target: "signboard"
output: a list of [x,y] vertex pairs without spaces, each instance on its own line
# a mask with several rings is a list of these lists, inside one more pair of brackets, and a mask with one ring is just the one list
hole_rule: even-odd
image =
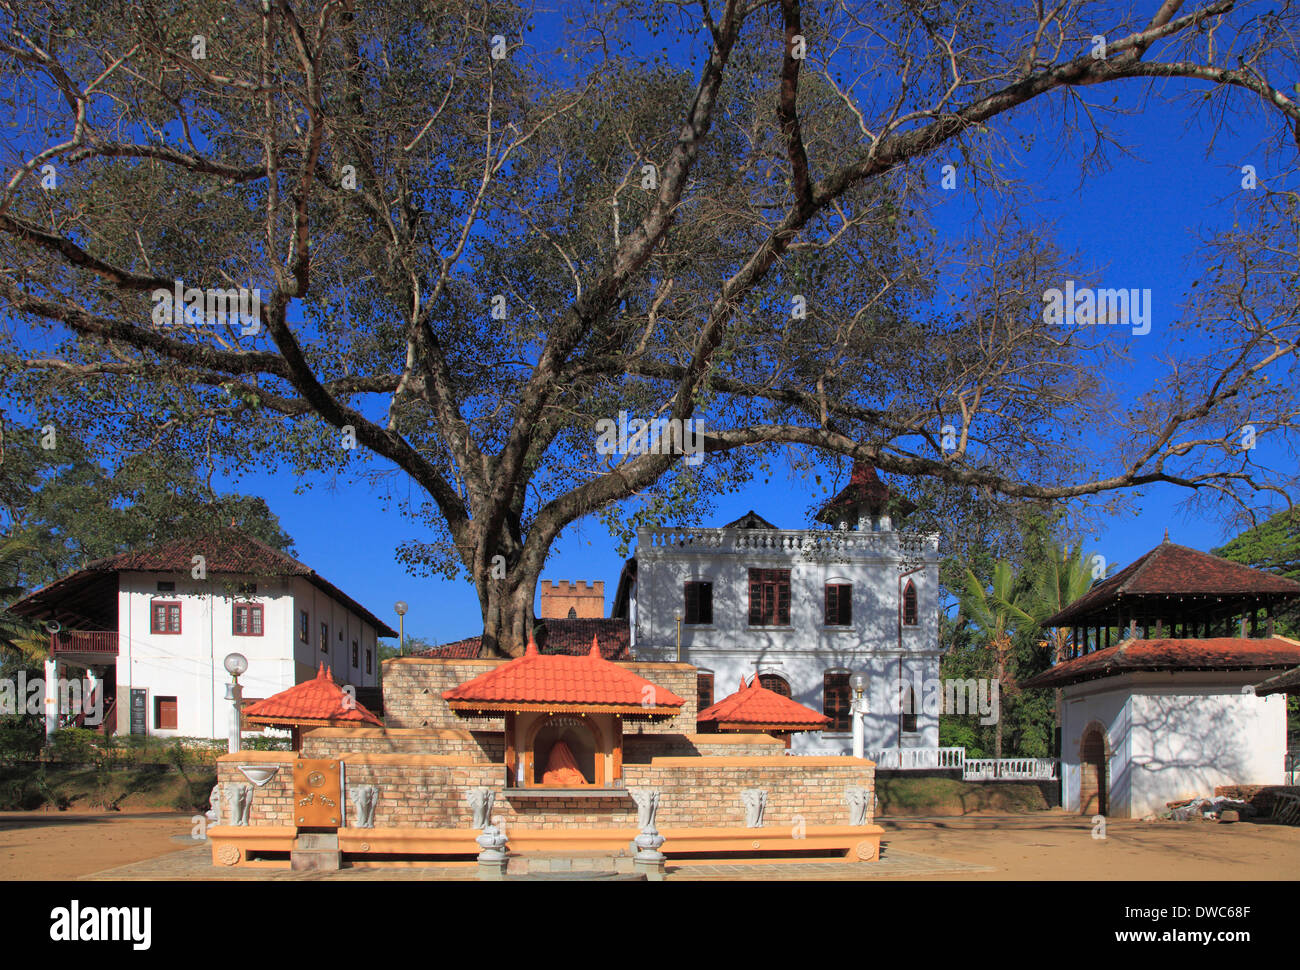
[[132,688],[130,692],[130,735],[148,735],[147,721],[148,701],[148,689]]
[[344,824],[342,797],[342,777],[341,762],[336,759],[300,759],[294,762],[293,776],[294,790],[294,818],[297,826],[312,828],[337,828]]

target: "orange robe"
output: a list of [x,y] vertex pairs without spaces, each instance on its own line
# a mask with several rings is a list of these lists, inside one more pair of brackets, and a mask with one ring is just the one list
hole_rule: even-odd
[[543,785],[553,785],[571,787],[589,784],[578,767],[570,748],[563,740],[557,740],[551,748],[542,781]]

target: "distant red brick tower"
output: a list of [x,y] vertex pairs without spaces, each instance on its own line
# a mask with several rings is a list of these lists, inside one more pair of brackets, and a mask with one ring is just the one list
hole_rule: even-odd
[[587,582],[551,581],[542,580],[538,619],[598,619],[604,617],[604,581]]

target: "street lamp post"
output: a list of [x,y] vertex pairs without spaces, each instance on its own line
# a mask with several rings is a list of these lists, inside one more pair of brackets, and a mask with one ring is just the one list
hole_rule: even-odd
[[864,696],[869,684],[869,676],[862,672],[856,672],[850,676],[850,686],[854,693],[854,697],[851,706],[851,713],[853,720],[853,757],[862,759],[865,755],[865,717],[868,711],[868,704]]
[[404,616],[408,610],[408,604],[404,601],[397,601],[394,605],[394,609],[399,618],[399,656],[404,656]]
[[231,683],[227,685],[225,699],[232,702],[228,738],[228,753],[236,753],[241,749],[242,689],[238,681],[239,676],[247,670],[248,664],[246,657],[239,653],[231,653],[224,658],[224,667],[232,678]]
[[675,615],[677,634],[677,639],[676,662],[681,663],[681,625],[683,617],[681,612],[677,611]]

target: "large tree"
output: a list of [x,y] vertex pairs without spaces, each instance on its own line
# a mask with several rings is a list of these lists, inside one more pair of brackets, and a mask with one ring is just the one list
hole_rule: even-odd
[[[1165,112],[1179,91],[1204,95],[1216,126],[1230,110],[1247,113],[1261,140],[1291,159],[1300,109],[1279,79],[1297,77],[1298,11],[1259,3],[1167,1],[1145,16],[1107,3],[938,2],[805,4],[795,0],[584,3],[567,23],[485,0],[263,0],[263,4],[0,0],[0,74],[12,137],[0,147],[8,174],[0,191],[0,301],[17,326],[0,345],[5,377],[41,419],[129,450],[178,449],[234,466],[269,454],[296,471],[398,468],[426,498],[410,508],[434,534],[402,549],[412,567],[467,573],[482,603],[485,652],[518,653],[530,626],[536,579],[557,536],[580,517],[601,513],[617,531],[696,508],[781,449],[872,460],[882,471],[940,483],[951,492],[1052,502],[1167,481],[1245,501],[1296,472],[1262,469],[1239,437],[1243,425],[1272,438],[1294,431],[1297,331],[1294,199],[1254,194],[1234,228],[1211,240],[1203,279],[1183,317],[1207,331],[1143,395],[1117,400],[1102,382],[1112,344],[1044,319],[1042,294],[1091,273],[1059,252],[1034,219],[1014,213],[1002,164],[1018,126],[1034,123],[1102,150],[1120,90],[1148,82],[1145,110]],[[598,454],[594,423],[619,415],[706,420],[703,465],[669,454]],[[943,162],[988,199],[986,221],[961,246],[941,247],[924,231]],[[244,319],[171,316],[159,300],[176,286],[258,291]]]

